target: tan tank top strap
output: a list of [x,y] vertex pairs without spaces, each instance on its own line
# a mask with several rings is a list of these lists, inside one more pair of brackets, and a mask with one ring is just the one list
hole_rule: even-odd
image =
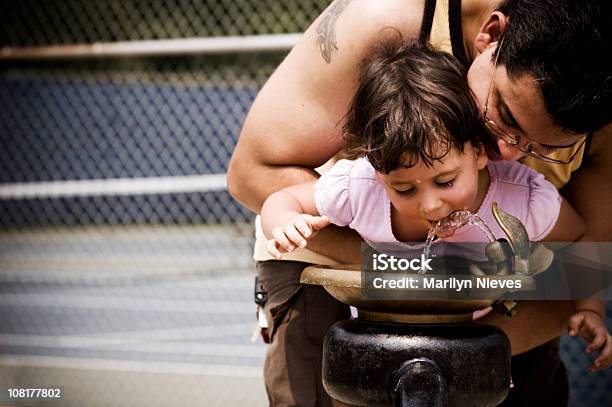
[[451,36],[449,24],[449,0],[437,0],[436,3],[429,43],[435,48],[452,54],[453,49],[452,48]]

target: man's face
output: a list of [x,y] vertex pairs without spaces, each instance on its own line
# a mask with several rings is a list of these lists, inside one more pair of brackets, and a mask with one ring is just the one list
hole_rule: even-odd
[[[577,140],[577,135],[565,131],[554,125],[551,117],[546,110],[543,98],[540,93],[534,76],[526,74],[512,80],[508,75],[504,65],[498,65],[495,70],[492,55],[498,44],[494,42],[475,59],[468,72],[468,82],[474,94],[479,108],[483,112],[488,95],[487,110],[487,118],[495,123],[498,128],[510,134],[521,137],[518,147],[524,147],[531,141],[540,143],[544,151],[544,155],[552,153],[560,147],[573,145]],[[488,150],[489,158],[494,159],[517,160],[526,155],[518,148],[492,135],[499,151]],[[489,86],[491,90],[489,95]]]

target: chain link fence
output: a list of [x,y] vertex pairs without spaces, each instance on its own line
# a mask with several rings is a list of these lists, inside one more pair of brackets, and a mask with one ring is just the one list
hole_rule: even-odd
[[[53,405],[79,406],[112,405],[266,405],[261,374],[265,346],[248,341],[255,322],[252,301],[252,214],[233,201],[225,189],[225,172],[242,124],[255,95],[287,51],[245,52],[115,58],[0,59],[0,386],[64,386],[64,400]],[[0,0],[0,46],[3,56],[28,46],[35,50],[46,46],[299,33],[329,4],[328,0],[143,1],[23,0],[17,3]],[[576,405],[610,405],[608,372],[589,376],[579,341],[569,337],[562,342]]]
[[[252,272],[253,215],[229,198],[225,185],[226,169],[247,111],[260,87],[285,55],[287,49],[274,52],[193,53],[184,55],[107,58],[0,60],[0,317],[0,388],[63,386],[64,398],[58,402],[34,401],[33,405],[91,406],[126,405],[185,405],[230,406],[267,404],[261,373],[266,346],[249,342],[255,325]],[[302,32],[326,5],[328,1],[95,1],[0,2],[0,44],[3,56],[28,46],[35,51],[48,46],[89,44],[294,33]],[[0,403],[8,401],[3,393]]]
[[0,19],[3,23],[0,31],[3,45],[20,46],[30,46],[161,39],[199,37],[259,35],[303,32],[328,4],[330,0],[257,0],[115,0],[86,1],[82,0],[59,0],[47,5],[35,0],[21,0],[16,8],[15,3],[3,0],[0,6]]

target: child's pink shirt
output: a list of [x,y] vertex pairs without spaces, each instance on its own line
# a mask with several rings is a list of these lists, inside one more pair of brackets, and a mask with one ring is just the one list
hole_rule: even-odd
[[[348,226],[355,230],[368,242],[398,242],[392,231],[391,220],[391,203],[381,183],[377,180],[374,168],[364,157],[356,160],[340,160],[315,183],[315,204],[320,214],[330,217],[331,222],[339,226]],[[561,198],[555,187],[540,174],[526,166],[517,162],[501,161],[490,161],[487,167],[490,174],[490,184],[486,195],[477,213],[490,228],[496,239],[507,237],[492,216],[491,206],[493,202],[497,202],[499,207],[518,218],[525,226],[531,241],[541,241],[553,228],[560,213]],[[487,240],[484,234],[475,226],[465,226],[444,241],[453,242],[482,242]]]

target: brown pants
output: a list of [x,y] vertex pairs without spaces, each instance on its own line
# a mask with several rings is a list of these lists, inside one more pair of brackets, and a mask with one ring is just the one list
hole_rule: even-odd
[[327,330],[334,322],[350,317],[349,308],[332,297],[320,286],[302,285],[299,282],[301,272],[308,264],[299,262],[281,261],[271,261],[257,263],[257,271],[263,288],[268,292],[268,300],[264,308],[269,324],[268,334],[271,342],[267,351],[264,366],[264,379],[270,405],[275,406],[331,406],[331,400],[323,388],[321,375],[322,369],[322,341]]
[[[264,308],[268,320],[270,341],[264,364],[264,382],[271,406],[332,406],[332,401],[322,386],[322,341],[327,330],[334,322],[350,317],[349,307],[332,298],[321,286],[301,285],[299,281],[302,270],[310,264],[288,261],[257,262],[257,270],[260,281],[268,295],[268,300]],[[534,406],[538,405],[565,406],[568,401],[568,384],[564,366],[559,356],[557,339],[518,356],[512,358],[512,374],[515,387],[501,406]]]

